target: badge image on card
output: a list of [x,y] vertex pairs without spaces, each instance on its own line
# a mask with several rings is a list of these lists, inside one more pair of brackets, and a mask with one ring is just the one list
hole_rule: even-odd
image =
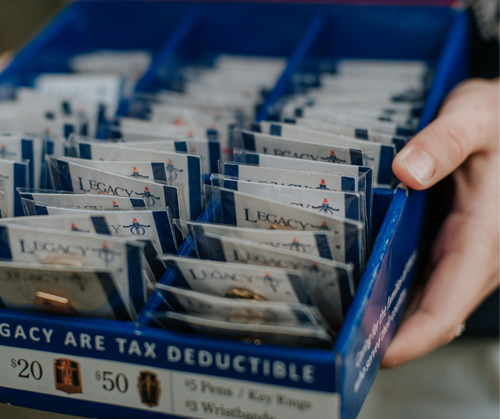
[[161,383],[159,379],[157,374],[151,371],[147,370],[141,370],[137,379],[137,386],[139,393],[140,398],[142,403],[149,407],[153,407],[158,406],[161,392]]
[[83,393],[83,388],[80,365],[78,362],[65,358],[58,358],[53,361],[54,369],[55,389],[70,394],[76,394]]

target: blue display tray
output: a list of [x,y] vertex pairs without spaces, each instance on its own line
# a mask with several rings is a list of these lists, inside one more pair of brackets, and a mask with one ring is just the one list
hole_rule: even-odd
[[[147,314],[158,304],[154,296],[146,305],[136,323],[74,318],[0,310],[0,401],[21,406],[81,416],[102,418],[211,417],[300,418],[355,418],[376,376],[380,362],[393,335],[404,307],[417,261],[419,237],[422,230],[426,194],[399,187],[394,191],[374,190],[374,231],[377,235],[368,264],[333,350],[309,349],[250,344],[152,328]],[[152,65],[136,85],[136,92],[155,92],[161,85],[160,73],[172,62],[187,62],[221,53],[277,56],[288,57],[287,66],[257,118],[265,119],[269,108],[284,94],[295,71],[308,59],[353,57],[427,60],[435,67],[434,78],[426,102],[419,129],[431,122],[445,94],[467,75],[468,45],[468,19],[465,11],[442,7],[349,6],[340,5],[138,1],[76,1],[67,6],[44,30],[20,51],[0,76],[0,94],[6,97],[19,85],[31,86],[36,75],[45,72],[66,72],[71,55],[98,49],[147,49],[155,55]],[[126,114],[129,103],[125,99],[117,112]],[[64,386],[64,370],[67,378],[74,386]],[[190,252],[185,243],[179,253]]]

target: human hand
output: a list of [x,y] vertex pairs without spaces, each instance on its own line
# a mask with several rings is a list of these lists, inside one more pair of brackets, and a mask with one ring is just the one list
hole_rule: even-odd
[[432,248],[431,257],[433,269],[414,311],[402,322],[381,363],[382,368],[394,367],[419,357],[454,339],[460,326],[482,301],[499,286],[499,80],[492,81],[473,79],[462,83],[453,90],[443,105],[437,118],[413,138],[398,154],[393,163],[393,171],[398,178],[412,189],[420,190],[428,188],[453,172],[455,191],[452,210],[444,222]]

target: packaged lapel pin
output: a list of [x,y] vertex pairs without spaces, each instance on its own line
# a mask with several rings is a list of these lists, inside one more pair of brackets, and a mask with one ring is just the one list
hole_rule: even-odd
[[181,187],[161,183],[119,175],[109,172],[74,163],[63,158],[50,157],[49,162],[50,170],[55,188],[59,190],[80,193],[101,194],[134,198],[142,198],[145,202],[147,207],[151,209],[169,207],[174,218],[186,218],[185,208]]
[[[355,182],[354,191],[363,192],[365,196],[368,225],[371,227],[373,194],[373,171],[371,167],[341,164],[332,164],[310,160],[282,157],[265,154],[252,153],[244,150],[235,150],[235,158],[237,162],[260,168],[272,169],[275,168],[293,170],[297,172],[315,173],[353,177]],[[240,173],[245,173],[250,169],[252,174],[256,171],[248,167],[238,166],[237,169],[233,167],[227,174],[234,176],[241,176]],[[372,233],[368,231],[370,238]],[[226,173],[225,166],[224,167],[224,173]]]
[[271,167],[261,167],[254,165],[235,162],[224,162],[219,173],[232,177],[285,186],[326,190],[350,192],[361,192],[366,193],[366,190],[360,190],[360,184],[357,177],[315,172],[298,171],[291,169],[283,169]]
[[410,137],[402,136],[397,136],[362,128],[355,128],[348,126],[336,125],[327,123],[302,119],[286,118],[285,122],[262,122],[253,126],[253,130],[259,129],[263,132],[272,135],[276,132],[281,132],[278,127],[289,126],[288,130],[294,127],[307,129],[325,133],[349,137],[361,140],[379,143],[389,145],[394,145],[396,153],[400,151],[408,141]]
[[[79,142],[79,157],[85,159],[127,161],[132,161],[163,162],[165,166],[168,184],[182,185],[184,189],[184,199],[189,219],[196,219],[202,210],[202,200],[201,160],[200,156],[171,152],[151,150],[137,148],[121,147],[115,144],[101,144],[85,142]],[[173,218],[179,218],[175,213],[175,209],[172,209]]]
[[103,267],[113,269],[120,285],[137,312],[144,304],[146,296],[143,260],[144,256],[143,244],[137,242],[116,237],[77,232],[66,232],[5,223],[0,225],[1,237],[0,260],[39,265],[56,265],[85,266],[97,268]]
[[321,213],[333,215],[366,223],[364,196],[358,193],[335,191],[331,191],[324,189],[300,188],[296,188],[292,186],[287,186],[256,182],[244,179],[221,175],[212,175],[211,180],[213,186],[219,186],[225,188],[268,199],[273,200],[306,209],[315,210]]
[[29,166],[28,162],[18,162],[0,159],[0,176],[5,194],[2,201],[2,217],[14,217],[23,216],[24,214],[22,203],[20,196],[16,193],[16,189],[25,187],[29,185]]
[[[142,148],[160,151],[190,152],[188,154],[200,155],[202,159],[202,173],[207,175],[218,172],[218,164],[221,159],[221,150],[220,143],[206,138],[194,137],[184,141],[176,141],[161,139],[157,139],[153,141],[128,141],[123,145],[135,148]],[[171,142],[174,142],[175,148],[173,151],[172,148]],[[183,146],[181,150],[181,145]]]
[[359,147],[363,153],[363,160],[365,165],[373,167],[373,172],[375,187],[383,187],[390,188],[393,183],[392,162],[395,156],[395,148],[393,144],[389,145],[372,142],[368,142],[334,134],[329,134],[309,129],[294,126],[290,124],[285,124],[277,126],[280,129],[275,129],[273,135],[279,136],[285,139],[299,140],[312,145],[321,143],[327,145],[338,145],[350,147]]
[[333,329],[339,329],[342,324],[345,314],[354,294],[353,273],[353,266],[342,263],[286,250],[278,249],[254,243],[206,233],[204,239],[207,246],[205,250],[209,255],[210,259],[215,261],[241,263],[267,266],[281,268],[298,270],[302,272],[307,286],[317,307]]
[[173,274],[174,279],[171,285],[199,292],[228,298],[264,301],[277,301],[313,305],[313,301],[306,286],[303,275],[300,271],[256,266],[249,266],[244,264],[224,263],[205,260],[198,260],[190,258],[172,257],[165,257],[164,260],[169,270]]
[[243,240],[270,246],[275,248],[289,250],[331,260],[334,259],[331,247],[333,232],[329,231],[261,230],[216,224],[187,222],[188,227],[193,241],[193,246],[196,250],[199,258],[208,260],[209,256],[205,250],[207,247],[203,240],[206,233]]
[[353,263],[356,278],[358,282],[364,268],[366,253],[362,223],[335,216],[293,206],[223,188],[214,188],[213,196],[215,196],[214,217],[216,223],[231,225],[241,227],[272,230],[333,231],[334,235],[332,239],[331,246],[334,256],[334,260],[346,263]]
[[[78,209],[97,210],[147,208],[146,202],[140,197],[134,198],[115,196],[90,194],[78,193],[54,190],[22,188],[18,188],[17,191],[23,201],[33,201],[39,204],[55,207],[72,208]],[[35,214],[27,213],[26,215],[37,215]]]
[[[175,252],[176,246],[171,227],[168,223],[169,219],[167,213],[159,211],[155,214],[160,224],[161,231],[158,231],[157,225],[154,221],[154,216],[151,211],[111,212],[68,209],[60,212],[55,208],[51,215],[42,217],[25,217],[23,223],[12,220],[6,220],[7,225],[19,225],[73,232],[101,234],[110,236],[125,237],[130,240],[135,240],[144,244],[143,252],[145,259],[145,273],[150,284],[157,282],[165,272],[165,268],[159,257],[162,252],[158,236],[162,235],[164,240],[169,247],[170,252]],[[146,230],[151,230],[151,225],[156,231],[146,235]],[[151,224],[142,224],[147,222]]]
[[336,163],[360,166],[364,166],[363,150],[358,146],[351,147],[312,143],[307,143],[300,141],[284,139],[281,137],[262,134],[249,131],[242,131],[242,137],[245,149],[251,152],[284,157],[288,157],[331,163]]
[[0,307],[27,311],[44,312],[74,316],[91,317],[124,320],[134,320],[136,316],[135,309],[130,305],[128,297],[124,293],[116,277],[114,270],[106,268],[60,266],[48,265],[35,265],[22,263],[0,262]]
[[151,240],[159,254],[171,254],[176,252],[177,246],[172,224],[171,216],[168,210],[146,210],[132,211],[128,210],[120,211],[104,211],[69,209],[58,213],[56,208],[55,214],[52,215],[50,209],[48,216],[38,217],[26,217],[21,220],[6,220],[7,223],[20,225],[55,229],[53,230],[76,231],[115,236],[138,240]]
[[138,179],[163,182],[167,183],[167,173],[164,163],[160,162],[128,161],[116,161],[94,160],[84,159],[78,158],[64,157],[65,160],[71,162],[81,165],[91,167],[96,169],[114,173],[119,175],[126,176]]
[[42,144],[41,140],[20,134],[10,133],[0,133],[0,159],[5,160],[9,160],[15,162],[28,164],[29,176],[28,183],[29,187],[37,187],[40,183],[42,156]]
[[229,336],[258,343],[265,342],[298,346],[314,346],[327,347],[331,345],[332,338],[320,316],[314,308],[306,305],[280,302],[273,302],[250,300],[235,300],[203,294],[159,284],[157,289],[167,305],[171,307],[170,311],[155,313],[151,314],[156,321],[168,328],[182,327],[183,330],[194,330],[199,333],[223,336]]

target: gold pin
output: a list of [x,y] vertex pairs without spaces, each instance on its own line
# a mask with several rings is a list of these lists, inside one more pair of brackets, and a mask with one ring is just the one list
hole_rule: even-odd
[[144,370],[142,372],[141,370],[137,379],[137,385],[139,392],[140,398],[142,403],[150,407],[158,406],[161,392],[161,384],[157,374],[152,371]]
[[232,288],[227,291],[225,295],[226,298],[239,299],[252,300],[259,301],[263,301],[267,300],[263,297],[251,291],[245,289],[239,288]]
[[68,394],[83,393],[80,364],[77,362],[69,359],[62,358],[53,360],[54,366],[55,388]]
[[49,312],[59,314],[69,315],[73,315],[77,314],[77,310],[70,303],[69,299],[55,295],[39,291],[35,292],[35,299],[34,303],[38,306]]
[[41,264],[46,265],[56,265],[83,267],[83,262],[80,260],[75,258],[59,256],[50,256],[41,260]]

